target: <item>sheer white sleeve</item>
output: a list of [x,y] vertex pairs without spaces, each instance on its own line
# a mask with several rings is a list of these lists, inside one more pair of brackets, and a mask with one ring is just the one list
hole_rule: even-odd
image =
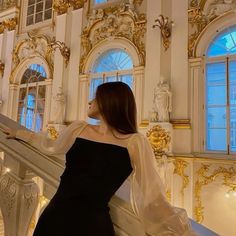
[[191,230],[191,226],[186,211],[183,209],[174,207],[169,204],[165,196],[164,186],[163,185],[160,177],[157,171],[154,153],[149,142],[145,136],[141,134],[134,134],[128,144],[128,149],[133,169],[131,177],[131,203],[134,211],[140,218],[145,228],[146,235],[159,236],[190,236],[197,235]]
[[47,133],[43,132],[39,133],[34,133],[30,131],[22,130],[17,130],[16,134],[16,138],[24,141],[28,143],[37,149],[41,152],[47,155],[64,155],[69,149],[73,144],[76,138],[87,124],[86,122],[82,121],[75,121],[61,132],[56,140],[53,140],[47,137]]

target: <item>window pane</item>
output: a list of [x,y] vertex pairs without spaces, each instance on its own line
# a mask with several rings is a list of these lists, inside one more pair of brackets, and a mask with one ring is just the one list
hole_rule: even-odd
[[32,16],[29,16],[28,15],[26,24],[27,26],[30,25],[34,24],[33,14]]
[[43,11],[43,2],[39,3],[36,5],[36,11],[37,13]]
[[234,105],[235,106],[231,106],[230,111],[230,137],[231,147],[231,151],[236,151],[236,106]]
[[226,84],[226,66],[225,62],[217,62],[213,63],[208,63],[206,69],[206,78],[208,85],[209,83]]
[[29,7],[28,6],[27,15],[28,16],[34,14],[34,5]]
[[90,100],[94,98],[95,97],[95,93],[98,86],[104,82],[102,78],[96,78],[98,79],[93,79],[91,80],[90,89],[90,93],[89,98]]
[[43,13],[41,12],[42,13],[38,13],[36,14],[35,23],[41,22],[43,19]]
[[45,11],[44,18],[44,20],[47,20],[52,18],[52,9],[48,9],[50,10]]
[[120,75],[119,78],[119,80],[127,84],[128,86],[129,84],[129,86],[132,90],[133,84],[133,76],[131,75]]
[[110,50],[101,55],[97,60],[92,70],[92,71],[96,73],[103,72],[107,72],[121,70],[125,70],[132,69],[133,67],[132,59],[130,57],[125,51],[118,49],[113,49],[111,50]]
[[217,85],[215,86],[208,86],[207,91],[207,95],[206,100],[207,98],[207,105],[226,105],[226,88],[225,84],[224,86]]
[[226,108],[224,107],[217,107],[215,108],[208,108],[207,111],[207,128],[226,128]]
[[108,2],[110,0],[94,0],[96,5],[97,4]]
[[46,0],[45,5],[45,9],[53,8],[52,7],[52,0]]
[[236,54],[236,42],[235,37],[236,39],[236,25],[235,25],[226,29],[221,33],[217,36],[215,38],[211,44],[210,45],[207,51],[207,56],[210,57],[221,56],[225,55]]
[[28,5],[31,5],[35,3],[35,0],[29,0],[28,3]]
[[207,131],[207,138],[206,149],[210,151],[226,151],[227,149],[227,147],[226,129],[210,129],[208,130]]

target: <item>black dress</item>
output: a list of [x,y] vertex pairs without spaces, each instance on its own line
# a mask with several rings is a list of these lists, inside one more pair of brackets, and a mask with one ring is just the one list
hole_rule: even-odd
[[66,155],[66,167],[64,172],[61,177],[61,181],[58,190],[40,217],[35,230],[33,236],[113,236],[115,235],[109,212],[108,202],[117,190],[131,173],[132,169],[128,152],[126,148],[111,144],[97,142],[81,138],[77,138],[72,146]]

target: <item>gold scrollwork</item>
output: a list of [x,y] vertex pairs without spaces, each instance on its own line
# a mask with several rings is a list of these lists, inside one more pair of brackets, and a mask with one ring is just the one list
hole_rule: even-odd
[[188,165],[188,162],[185,161],[180,159],[176,159],[173,161],[174,167],[175,165],[174,174],[176,174],[182,177],[183,181],[182,183],[181,194],[183,198],[184,195],[184,189],[188,186],[189,182],[189,176],[184,173],[185,169]]
[[212,174],[208,175],[207,174],[210,168],[210,165],[208,165],[202,164],[200,168],[197,172],[198,177],[196,182],[195,183],[195,187],[194,191],[196,204],[194,212],[195,212],[196,221],[199,223],[202,223],[204,219],[204,207],[201,200],[201,195],[202,187],[211,183],[215,181],[218,176],[223,176],[223,185],[224,185],[230,188],[230,190],[235,191],[236,185],[233,181],[233,180],[236,176],[236,170],[232,167],[228,168],[228,169],[224,167],[219,167],[218,169],[214,170]]
[[87,0],[55,0],[53,6],[54,11],[57,12],[58,15],[65,14],[70,7],[73,7],[74,9],[78,9],[83,7],[85,2],[87,2]]
[[59,134],[55,127],[53,126],[49,126],[47,129],[49,135],[52,140],[56,140],[58,138]]
[[152,128],[152,129],[147,132],[147,137],[150,142],[153,149],[156,157],[157,157],[161,155],[167,153],[165,152],[169,150],[169,147],[171,139],[169,132],[168,132],[164,129],[158,125],[157,125]]
[[6,19],[1,22],[0,25],[0,33],[3,33],[5,29],[9,31],[15,30],[17,25],[17,17],[13,17],[13,18]]
[[145,65],[145,52],[144,37],[146,30],[146,16],[143,14],[137,14],[136,9],[129,6],[122,4],[120,5],[103,9],[94,9],[88,16],[88,23],[84,28],[81,35],[81,56],[79,68],[80,72],[84,73],[84,68],[87,60],[91,51],[100,43],[105,40],[121,39],[128,40],[138,51],[141,63],[139,64]]
[[44,59],[47,63],[50,69],[50,73],[48,76],[50,79],[52,76],[53,66],[53,56],[52,51],[51,49],[50,51],[48,46],[51,42],[47,36],[43,35],[38,35],[34,32],[30,32],[29,34],[28,32],[28,38],[25,39],[18,42],[18,43],[13,50],[12,57],[13,64],[13,68],[9,79],[12,84],[13,80],[13,79],[18,67],[20,63],[29,58],[34,57],[40,57]]
[[55,0],[53,4],[53,8],[55,12],[59,15],[66,13],[68,9],[70,6],[70,5],[69,1],[65,0]]
[[64,42],[56,41],[54,38],[48,46],[50,51],[54,51],[58,48],[59,49],[61,54],[64,58],[66,64],[66,68],[69,62],[70,56],[70,48],[67,47]]

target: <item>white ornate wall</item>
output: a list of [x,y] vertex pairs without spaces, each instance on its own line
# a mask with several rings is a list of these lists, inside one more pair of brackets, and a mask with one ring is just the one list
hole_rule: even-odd
[[[99,54],[111,48],[121,48],[127,51],[133,60],[134,68],[133,73],[135,81],[134,90],[137,102],[140,131],[145,134],[154,124],[149,124],[150,113],[153,109],[154,88],[162,77],[171,87],[173,104],[169,122],[165,125],[171,133],[171,146],[170,157],[167,161],[167,196],[173,204],[186,208],[190,216],[223,236],[235,235],[234,220],[236,216],[235,199],[233,195],[228,198],[224,195],[236,184],[235,167],[235,156],[230,158],[220,155],[207,155],[203,153],[202,143],[204,130],[202,106],[203,100],[203,74],[204,60],[203,55],[209,41],[216,35],[216,31],[235,23],[235,17],[236,1],[188,0],[136,0],[133,9],[128,5],[116,5],[120,2],[115,0],[114,8],[109,8],[98,11],[89,10],[91,6],[89,0],[77,8],[73,0],[71,8],[56,1],[53,24],[37,29],[31,37],[18,26],[20,20],[18,7],[0,13],[0,22],[4,22],[3,27],[0,31],[0,58],[5,65],[4,73],[0,80],[0,98],[3,102],[0,112],[11,117],[16,118],[19,82],[25,67],[30,63],[38,63],[43,65],[48,75],[47,86],[47,97],[44,129],[48,124],[59,129],[65,124],[53,124],[56,115],[51,111],[56,109],[56,104],[54,98],[61,85],[66,96],[66,102],[65,125],[77,119],[86,119],[89,85],[89,70]],[[164,50],[160,29],[153,27],[157,18],[161,13],[173,21],[170,45],[168,49]],[[54,39],[63,42],[70,50],[70,56],[68,66],[59,49],[47,51]],[[36,46],[22,57],[21,51],[33,43]],[[116,21],[112,23],[106,20],[112,15],[116,17]],[[127,191],[120,194],[127,200]],[[51,189],[46,186],[45,192],[50,193]],[[41,51],[37,50],[39,45],[44,45]],[[9,18],[11,23],[4,21]],[[39,37],[43,36],[43,42]],[[162,160],[160,166],[164,165]]]

